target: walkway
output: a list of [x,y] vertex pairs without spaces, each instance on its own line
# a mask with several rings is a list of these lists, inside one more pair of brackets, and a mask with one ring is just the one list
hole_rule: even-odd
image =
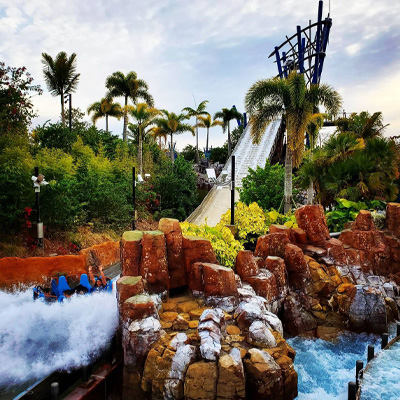
[[[231,155],[235,155],[235,183],[238,188],[242,188],[242,179],[247,176],[249,168],[256,169],[257,166],[264,167],[266,160],[272,156],[275,141],[281,121],[280,119],[271,123],[267,128],[258,145],[253,144],[250,134],[250,128],[248,124]],[[206,223],[210,226],[214,226],[219,222],[221,217],[226,211],[230,209],[230,190],[229,186],[215,186],[208,194],[203,201],[191,215],[187,219],[187,221],[198,225]],[[231,158],[229,158],[224,168],[228,175],[228,179],[230,179],[231,173]],[[239,201],[239,194],[236,190],[235,197],[235,201]],[[220,185],[222,183],[220,175],[218,180]]]

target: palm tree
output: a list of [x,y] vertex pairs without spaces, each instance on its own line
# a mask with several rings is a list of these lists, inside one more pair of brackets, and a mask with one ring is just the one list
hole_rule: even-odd
[[102,98],[99,102],[95,102],[90,105],[87,110],[87,114],[93,113],[92,118],[93,125],[95,125],[97,120],[101,118],[106,118],[106,132],[109,132],[108,125],[108,117],[115,117],[119,120],[123,114],[122,106],[118,103],[113,103],[113,99],[106,97],[107,98]]
[[242,114],[237,111],[235,107],[230,108],[232,109],[224,108],[223,107],[222,111],[216,112],[214,116],[214,119],[221,119],[221,125],[224,133],[228,130],[228,158],[231,154],[232,150],[231,142],[230,121],[234,119],[236,119],[242,121],[243,117]]
[[212,119],[210,115],[206,115],[208,116],[199,116],[198,118],[198,122],[196,126],[202,128],[207,128],[206,145],[206,153],[208,153],[209,135],[209,131],[210,127],[218,126],[222,126],[222,122],[218,120],[216,120],[212,121]]
[[154,108],[150,108],[147,103],[140,103],[135,107],[128,107],[128,113],[136,120],[138,128],[138,137],[139,151],[138,149],[139,168],[140,174],[143,175],[143,156],[142,158],[143,150],[143,131],[152,124],[156,116],[160,114],[160,111]]
[[195,125],[196,129],[196,163],[200,162],[199,161],[198,146],[198,118],[201,116],[205,116],[210,114],[206,111],[205,111],[208,100],[205,100],[200,103],[196,109],[191,109],[193,108],[187,107],[183,108],[182,111],[187,113],[188,118],[194,116],[196,117],[196,121]]
[[125,75],[122,72],[118,71],[107,77],[106,82],[106,87],[109,91],[109,95],[112,97],[124,97],[124,106],[125,104],[124,114],[123,139],[126,143],[127,139],[128,112],[127,105],[129,97],[135,105],[138,99],[144,100],[150,107],[153,107],[154,103],[153,97],[149,94],[147,83],[143,80],[137,78],[136,72],[132,71]]
[[155,118],[154,122],[157,125],[153,132],[155,136],[170,135],[171,143],[171,149],[170,151],[171,161],[174,162],[173,135],[174,134],[180,134],[186,132],[190,132],[195,135],[193,127],[189,124],[181,122],[187,119],[187,115],[183,114],[176,114],[163,109],[159,111],[165,116],[160,118]]
[[60,96],[61,104],[61,109],[62,125],[65,129],[64,94],[68,94],[76,91],[79,80],[80,74],[76,73],[77,64],[76,63],[76,54],[73,52],[69,58],[66,53],[67,52],[61,51],[56,56],[54,60],[48,53],[42,53],[43,72],[45,81],[50,93],[54,96]]
[[254,142],[258,142],[269,124],[274,120],[284,115],[286,120],[287,132],[287,141],[285,163],[284,213],[290,212],[292,205],[292,167],[300,164],[304,149],[304,140],[306,129],[312,117],[314,108],[322,104],[329,114],[336,115],[340,109],[342,101],[340,95],[328,85],[324,84],[307,86],[303,74],[298,74],[294,71],[285,79],[275,78],[257,81],[247,92],[245,100],[246,110],[250,115],[251,133]]

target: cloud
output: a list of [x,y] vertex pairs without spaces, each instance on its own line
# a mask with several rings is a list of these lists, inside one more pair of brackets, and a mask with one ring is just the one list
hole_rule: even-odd
[[[301,6],[297,0],[274,1],[270,0],[221,0],[217,1],[149,0],[145,2],[113,0],[58,0],[14,0],[12,4],[7,0],[0,0],[0,53],[7,64],[15,66],[25,65],[39,83],[45,88],[42,75],[41,53],[46,52],[54,56],[61,50],[77,53],[78,67],[81,77],[77,93],[73,95],[73,105],[85,110],[89,104],[100,99],[105,93],[104,83],[107,76],[118,70],[126,72],[133,70],[148,83],[158,107],[178,112],[185,106],[193,106],[193,92],[197,102],[208,98],[210,114],[234,104],[243,112],[243,98],[250,85],[258,79],[276,75],[276,67],[268,56],[274,47],[295,31],[296,25],[307,26],[309,18],[315,22],[317,14],[317,0],[304,0]],[[393,86],[388,83],[399,61],[399,48],[400,3],[387,0],[355,2],[337,0],[330,5],[333,24],[322,80],[343,89],[346,107],[359,112],[368,106],[373,113],[373,104],[368,100],[373,87],[375,108],[383,111],[386,122],[392,123],[387,132],[394,133],[400,122],[400,116],[393,112],[394,107],[387,99],[398,102]],[[41,115],[34,123],[42,123],[48,119],[56,120],[60,112],[59,99],[51,97],[46,91],[43,96],[34,98],[34,103]],[[211,142],[214,146],[222,144],[227,139],[219,127],[211,130]],[[186,134],[176,137],[179,149],[187,143],[195,144],[195,139]],[[110,121],[110,128],[119,135],[122,131],[122,121]],[[205,145],[205,133],[201,133],[200,144]],[[324,15],[328,12],[328,1],[325,1]],[[98,127],[104,127],[104,123],[99,120]]]

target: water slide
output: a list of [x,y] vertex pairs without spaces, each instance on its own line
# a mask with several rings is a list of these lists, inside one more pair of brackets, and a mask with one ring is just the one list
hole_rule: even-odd
[[[239,140],[232,154],[235,155],[235,184],[237,188],[241,188],[243,178],[247,176],[249,168],[256,169],[257,166],[264,167],[266,160],[271,158],[273,154],[280,125],[282,120],[277,119],[268,126],[259,144],[253,144],[250,132],[250,125],[247,126]],[[217,183],[207,195],[202,202],[187,219],[188,222],[198,225],[206,223],[210,226],[214,226],[219,222],[221,217],[230,207],[230,184],[223,185],[223,173],[217,178]],[[231,162],[232,158],[230,156],[223,170],[227,172],[226,179],[229,180],[231,176],[231,170],[232,166]],[[239,194],[236,190],[235,195],[235,201],[239,201]]]

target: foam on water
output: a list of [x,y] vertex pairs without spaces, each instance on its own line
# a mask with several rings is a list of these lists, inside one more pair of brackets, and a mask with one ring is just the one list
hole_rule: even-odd
[[396,342],[389,350],[382,351],[372,360],[371,365],[365,372],[362,387],[362,400],[398,400],[400,396],[400,342]]
[[118,322],[117,306],[115,293],[96,293],[90,296],[84,296],[74,297],[62,303],[46,304],[40,301],[32,301],[32,290],[12,294],[0,291],[0,394],[5,392],[11,387],[29,381],[41,378],[58,369],[68,370],[74,367],[81,366],[89,363],[104,350],[110,341],[116,329]]
[[347,389],[348,381],[355,381],[355,366],[356,360],[361,359],[366,363],[367,345],[380,343],[379,338],[375,335],[346,333],[341,335],[336,343],[327,342],[320,339],[309,339],[298,337],[288,339],[288,342],[297,352],[294,365],[298,375],[299,393],[298,400],[347,400]]

